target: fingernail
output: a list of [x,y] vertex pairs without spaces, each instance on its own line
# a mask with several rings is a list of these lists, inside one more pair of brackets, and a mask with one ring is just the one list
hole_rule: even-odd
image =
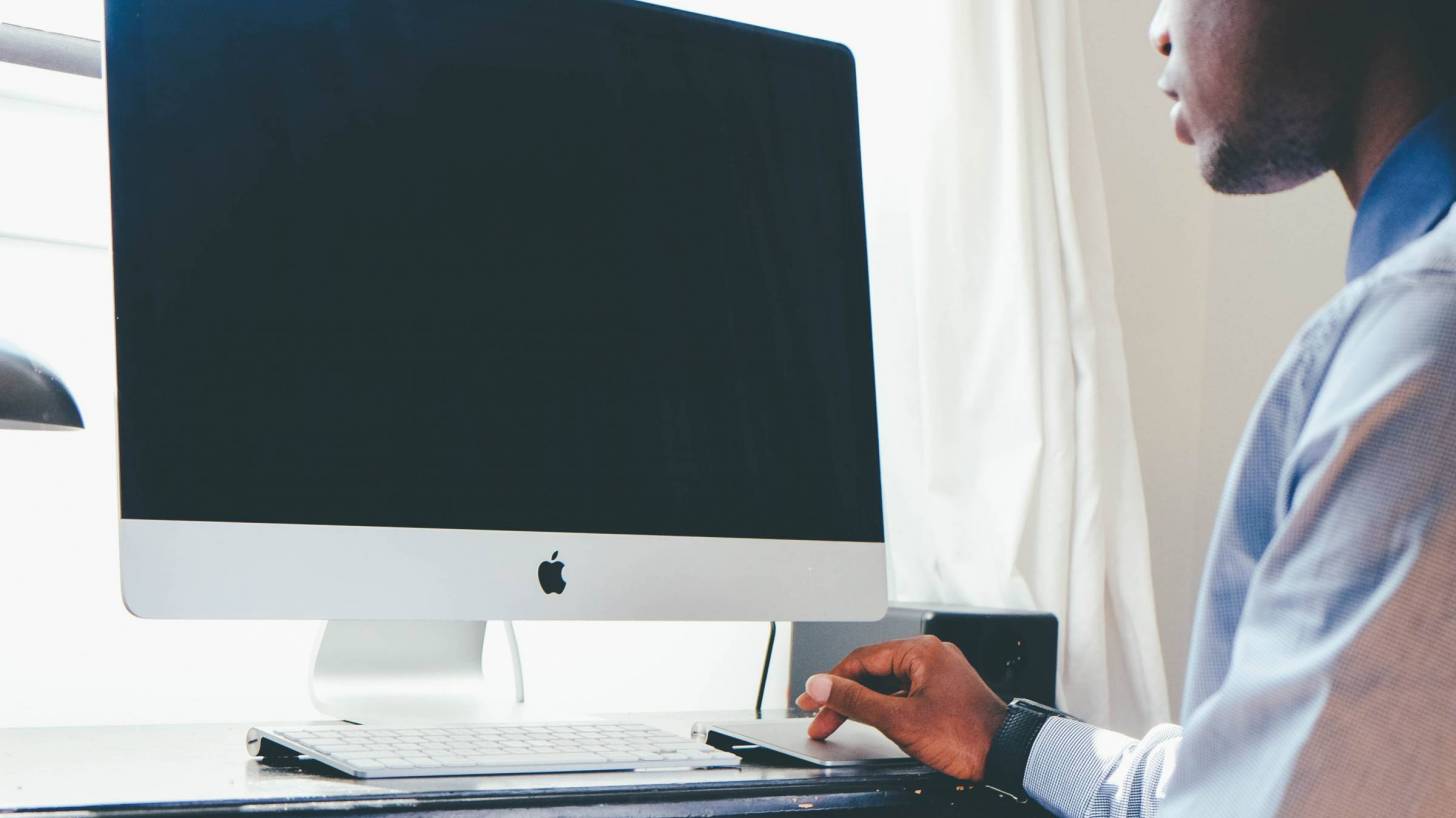
[[813,699],[821,704],[827,702],[829,698],[832,684],[830,677],[824,674],[817,674],[812,676],[807,680],[805,689],[807,694]]

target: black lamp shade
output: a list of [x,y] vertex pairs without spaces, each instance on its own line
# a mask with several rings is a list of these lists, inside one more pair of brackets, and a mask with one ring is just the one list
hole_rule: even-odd
[[76,403],[63,383],[47,369],[12,347],[0,343],[0,429],[30,429],[35,430],[83,428],[83,421]]

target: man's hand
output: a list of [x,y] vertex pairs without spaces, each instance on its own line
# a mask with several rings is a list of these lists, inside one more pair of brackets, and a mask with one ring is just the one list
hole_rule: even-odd
[[822,740],[831,735],[848,718],[876,727],[912,757],[957,779],[978,782],[983,777],[985,759],[992,740],[1005,718],[1006,706],[988,687],[956,646],[929,635],[858,648],[827,673],[811,676],[796,703],[804,710],[820,710],[808,728],[811,738]]

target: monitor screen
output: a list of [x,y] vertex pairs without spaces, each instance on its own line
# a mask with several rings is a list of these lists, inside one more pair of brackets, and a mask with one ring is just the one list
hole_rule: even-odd
[[258,0],[198,3],[110,0],[107,11],[122,517],[130,519],[882,542],[883,536],[854,62],[843,47],[631,2],[507,0]]

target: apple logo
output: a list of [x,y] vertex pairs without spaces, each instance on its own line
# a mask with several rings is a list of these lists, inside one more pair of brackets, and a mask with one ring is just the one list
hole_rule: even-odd
[[559,552],[553,552],[550,560],[541,562],[538,569],[538,579],[543,591],[548,594],[561,594],[567,585],[563,575],[564,563],[557,560]]

